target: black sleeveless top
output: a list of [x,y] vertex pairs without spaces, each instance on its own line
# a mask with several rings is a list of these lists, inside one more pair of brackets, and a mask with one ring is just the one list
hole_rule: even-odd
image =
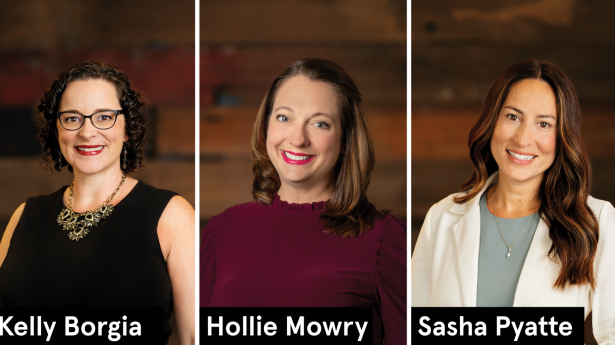
[[64,207],[62,197],[67,186],[50,195],[29,198],[13,234],[7,255],[0,269],[0,301],[4,307],[164,307],[165,344],[172,331],[168,322],[172,308],[171,284],[157,234],[158,223],[161,215],[170,200],[177,193],[154,188],[140,180],[130,193],[114,207],[113,213],[90,230],[89,234],[78,242],[68,239],[68,231],[63,231],[56,218]]

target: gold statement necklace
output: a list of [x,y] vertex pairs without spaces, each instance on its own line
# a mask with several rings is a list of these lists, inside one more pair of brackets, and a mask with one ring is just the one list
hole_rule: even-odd
[[[69,203],[67,208],[61,211],[57,219],[58,224],[62,226],[62,230],[66,230],[70,231],[68,235],[69,239],[77,242],[88,234],[90,230],[88,228],[98,225],[99,221],[110,216],[114,208],[111,202],[124,183],[126,178],[126,174],[123,174],[120,184],[118,186],[105,202],[98,206],[95,210],[82,213],[75,213],[72,208],[72,201],[74,182],[71,183],[70,190]],[[78,219],[84,216],[84,219],[80,220]]]

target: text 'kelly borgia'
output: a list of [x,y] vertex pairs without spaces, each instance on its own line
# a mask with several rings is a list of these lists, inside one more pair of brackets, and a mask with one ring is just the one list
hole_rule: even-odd
[[[88,321],[79,324],[78,318],[73,316],[65,316],[65,328],[64,336],[75,336],[81,333],[86,336],[103,336],[103,332],[107,329],[107,335],[109,340],[114,342],[119,340],[123,336],[141,336],[141,323],[134,321],[128,324],[126,315],[122,317],[123,321],[114,321],[112,322],[100,321],[96,323]],[[30,322],[19,321],[10,326],[13,316],[6,317],[0,315],[0,337],[7,336],[43,336],[43,332],[45,332],[47,343],[51,338],[57,322],[54,321],[50,323],[43,321],[41,316],[30,316]]]
[[[297,322],[293,321],[292,317],[288,315],[286,324],[287,336],[297,335],[304,336],[306,331],[311,336],[319,336],[323,331],[326,336],[348,336],[349,330],[355,327],[359,333],[358,341],[360,342],[364,335],[367,328],[368,321],[363,322],[363,325],[356,321],[320,322],[315,321],[309,322],[306,326],[303,316],[298,317]],[[277,324],[271,321],[266,322],[262,324],[260,315],[255,318],[254,316],[243,316],[241,326],[238,322],[232,321],[224,324],[222,315],[218,318],[218,322],[214,323],[211,316],[208,316],[207,335],[211,336],[214,328],[218,328],[218,336],[224,336],[224,330],[228,336],[236,336],[240,334],[243,336],[259,336],[264,335],[269,336],[273,336],[278,332]]]

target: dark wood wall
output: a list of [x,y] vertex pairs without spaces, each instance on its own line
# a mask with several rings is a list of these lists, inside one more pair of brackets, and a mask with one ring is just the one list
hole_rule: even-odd
[[35,138],[35,127],[31,117],[37,102],[56,76],[71,64],[88,60],[98,60],[111,63],[123,69],[130,76],[133,87],[144,93],[151,107],[151,144],[144,170],[134,176],[157,187],[177,191],[194,205],[194,84],[194,2],[184,0],[171,2],[138,0],[129,2],[117,1],[26,0],[22,1],[3,1],[0,13],[0,110],[3,124],[0,128],[0,179],[5,182],[0,189],[0,226],[3,231],[13,211],[30,196],[51,193],[72,180],[72,175],[65,170],[52,176],[39,165],[40,146]]
[[[526,58],[534,58],[551,61],[563,69],[572,81],[578,94],[583,114],[582,141],[591,161],[594,175],[592,195],[611,202],[615,201],[615,182],[611,177],[615,168],[615,117],[612,112],[615,102],[615,24],[612,19],[615,3],[604,0],[587,1],[565,0],[507,0],[497,1],[475,0],[414,0],[412,4],[412,94],[412,185],[411,205],[412,245],[416,239],[426,213],[433,204],[450,194],[459,191],[459,185],[470,177],[472,169],[468,154],[467,141],[469,131],[477,119],[488,89],[497,76],[510,64]],[[596,343],[588,332],[587,344]]]
[[[194,58],[195,20],[194,0],[165,1],[137,0],[126,1],[30,0],[7,0],[0,3],[0,118],[3,122],[0,126],[0,204],[0,234],[4,230],[13,211],[29,197],[53,192],[72,181],[72,176],[67,170],[51,175],[39,165],[40,146],[35,137],[35,128],[31,118],[36,102],[57,75],[71,64],[93,59],[114,64],[127,72],[134,87],[144,93],[152,106],[151,144],[144,170],[133,176],[154,186],[175,191],[195,205],[194,163],[195,149],[194,131],[195,127],[195,97]],[[169,344],[179,344],[177,332],[173,332]]]
[[201,59],[200,178],[201,219],[203,224],[211,217],[236,204],[251,201],[252,174],[250,156],[250,135],[259,105],[273,80],[293,62],[306,57],[320,57],[337,62],[354,78],[363,95],[369,123],[375,143],[377,165],[373,173],[369,194],[370,200],[379,207],[391,209],[397,217],[406,220],[406,1],[392,0],[329,0],[311,1],[303,0],[271,1],[229,0],[201,2]]

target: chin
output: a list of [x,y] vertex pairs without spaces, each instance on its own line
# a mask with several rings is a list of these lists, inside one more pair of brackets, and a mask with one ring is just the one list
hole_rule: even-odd
[[500,176],[503,176],[511,180],[516,181],[522,182],[531,180],[538,177],[538,178],[542,178],[542,177],[544,173],[540,174],[536,174],[532,172],[522,172],[518,171],[512,172],[508,172],[500,170]]
[[101,165],[95,165],[89,164],[91,165],[83,166],[74,166],[73,164],[73,170],[83,174],[94,174],[103,172],[107,168]]
[[289,175],[291,176],[285,175],[280,177],[284,178],[283,179],[291,183],[301,183],[306,181],[307,179],[307,178],[303,176]]

